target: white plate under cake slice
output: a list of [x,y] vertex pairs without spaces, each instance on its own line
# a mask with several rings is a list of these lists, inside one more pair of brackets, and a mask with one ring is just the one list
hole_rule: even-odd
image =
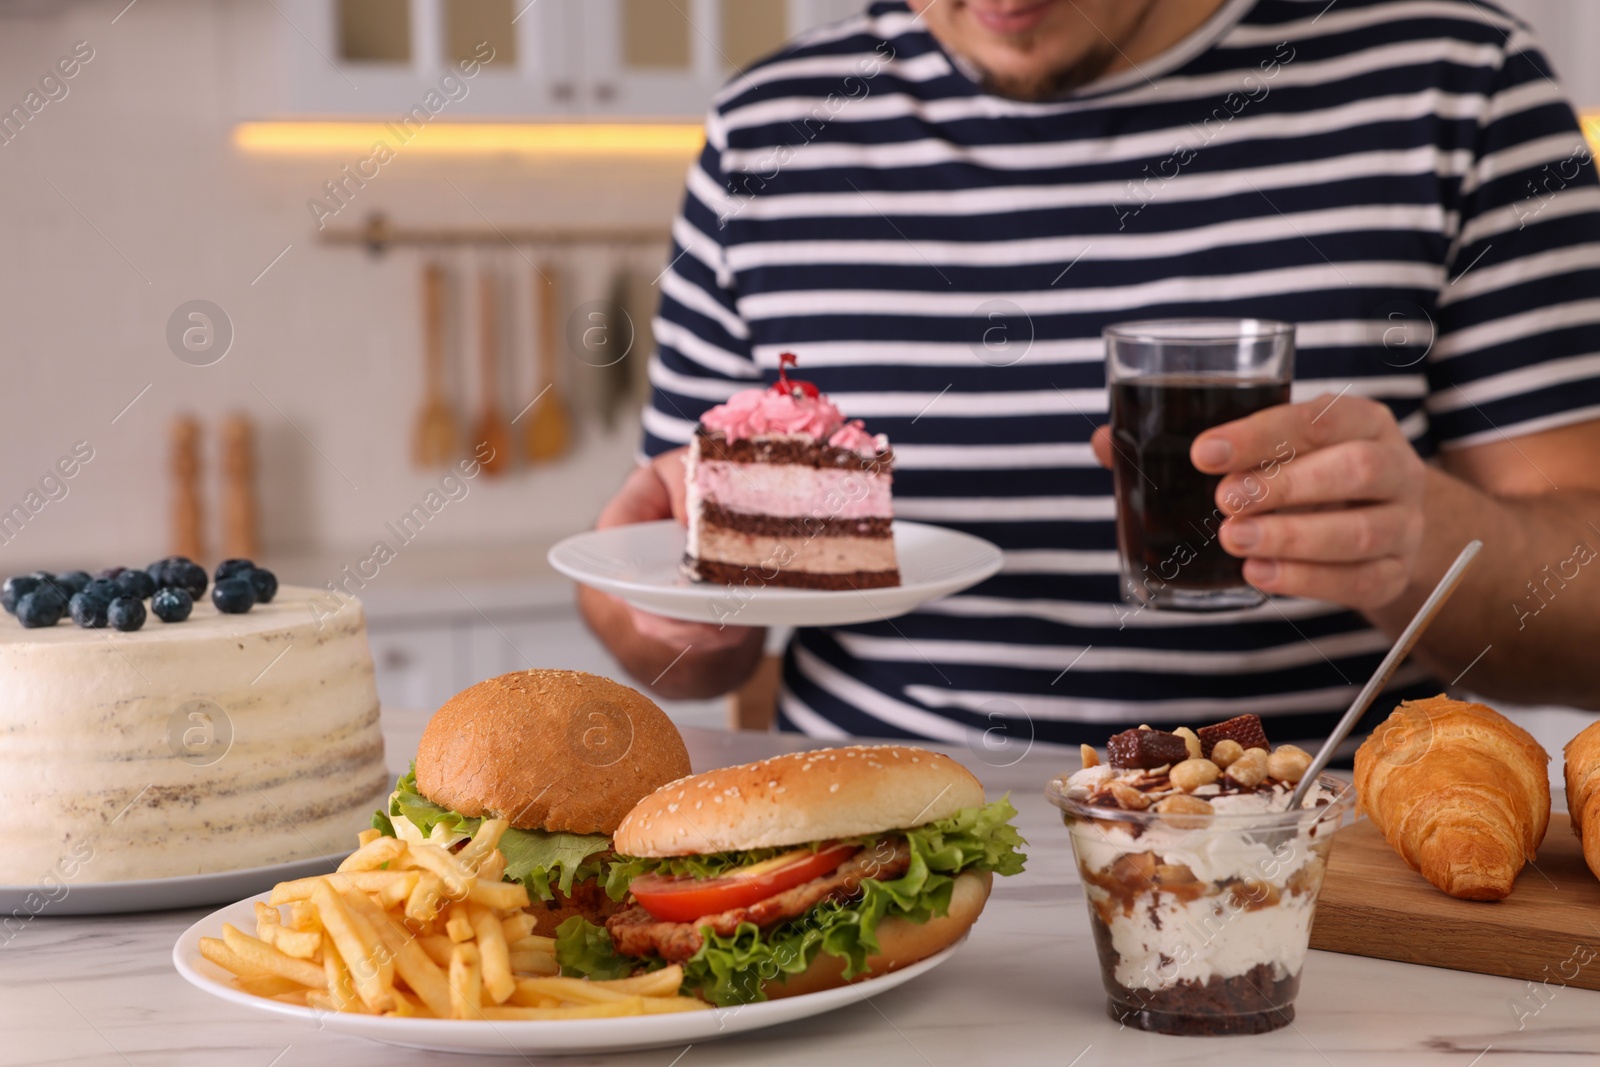
[[959,531],[898,519],[889,526],[901,580],[896,586],[826,590],[753,584],[727,585],[693,581],[681,572],[686,546],[686,529],[674,520],[663,520],[581,533],[552,547],[547,557],[553,568],[578,582],[616,596],[647,612],[691,621],[744,626],[827,626],[875,621],[904,615],[924,604],[973,586],[997,573],[1002,565],[1002,552],[992,543]]

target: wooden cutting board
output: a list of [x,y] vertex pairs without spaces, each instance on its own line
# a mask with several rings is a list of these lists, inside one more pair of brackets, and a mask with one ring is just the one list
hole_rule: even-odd
[[1535,864],[1523,869],[1509,898],[1494,903],[1452,899],[1409,868],[1367,818],[1341,830],[1336,836],[1311,935],[1311,948],[1503,976],[1543,983],[1600,989],[1600,881],[1590,872],[1565,814],[1553,814]]

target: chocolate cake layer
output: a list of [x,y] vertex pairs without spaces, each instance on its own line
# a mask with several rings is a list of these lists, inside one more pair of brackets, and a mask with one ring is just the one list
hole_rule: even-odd
[[1098,948],[1104,985],[1108,993],[1107,1014],[1122,1023],[1146,1031],[1185,1036],[1247,1035],[1269,1032],[1287,1026],[1294,1018],[1294,1005],[1301,977],[1297,972],[1278,979],[1276,966],[1266,963],[1257,964],[1244,974],[1225,977],[1213,974],[1205,981],[1182,979],[1158,989],[1123,987],[1113,976],[1121,957],[1112,944],[1110,931],[1097,915],[1091,914],[1091,928]]
[[740,463],[766,463],[799,465],[822,469],[857,468],[871,473],[892,474],[893,454],[890,449],[873,457],[864,456],[850,449],[834,447],[823,442],[810,442],[791,437],[729,441],[718,431],[706,432],[703,427],[696,431],[702,442],[702,454],[705,458]]
[[686,556],[684,560],[685,571],[696,580],[717,584],[791,587],[833,591],[890,587],[901,584],[898,570],[820,573],[781,568],[750,567],[707,560],[699,560]]
[[1288,1026],[1295,1017],[1294,999],[1298,991],[1299,975],[1274,980],[1272,966],[1260,963],[1243,975],[1226,978],[1213,975],[1204,983],[1189,978],[1163,990],[1125,990],[1108,998],[1108,1015],[1120,1022],[1148,1031],[1183,1036],[1222,1036],[1266,1033]]
[[700,505],[704,523],[739,532],[767,537],[786,537],[804,540],[814,537],[864,537],[887,538],[892,536],[892,519],[882,517],[843,519],[813,517],[793,518],[768,515],[755,515],[731,511],[708,499]]

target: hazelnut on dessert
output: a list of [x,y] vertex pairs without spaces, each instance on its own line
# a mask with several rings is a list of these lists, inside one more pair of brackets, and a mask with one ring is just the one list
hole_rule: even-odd
[[1269,758],[1267,751],[1262,748],[1250,748],[1244,752],[1227,767],[1226,775],[1229,780],[1244,788],[1254,788],[1267,778]]
[[1204,799],[1184,794],[1176,794],[1162,799],[1154,806],[1154,810],[1159,814],[1204,815],[1211,814],[1214,810],[1212,805]]
[[1080,755],[1082,763],[1082,768],[1087,769],[1100,765],[1100,761],[1096,750],[1091,746],[1087,744],[1080,744]]
[[1213,746],[1210,756],[1211,761],[1224,770],[1244,754],[1244,748],[1237,741],[1230,739],[1224,739]]
[[1149,806],[1151,800],[1146,794],[1135,788],[1120,781],[1112,780],[1108,786],[1108,791],[1117,802],[1119,806],[1127,810],[1143,810]]
[[1193,730],[1186,726],[1178,728],[1172,732],[1177,736],[1183,738],[1186,744],[1189,758],[1200,758],[1204,756],[1203,747],[1199,738]]
[[[1157,864],[1154,881],[1158,884],[1173,885],[1192,884],[1198,881],[1192,869],[1186,864],[1164,864]],[[1193,800],[1193,798],[1182,798],[1186,800]]]
[[1186,759],[1172,767],[1169,776],[1172,785],[1186,793],[1191,793],[1202,786],[1209,785],[1217,781],[1221,774],[1220,768],[1209,759]]
[[1308,752],[1292,744],[1285,744],[1272,751],[1268,758],[1268,772],[1270,777],[1291,783],[1297,783],[1303,778],[1311,763],[1312,757]]

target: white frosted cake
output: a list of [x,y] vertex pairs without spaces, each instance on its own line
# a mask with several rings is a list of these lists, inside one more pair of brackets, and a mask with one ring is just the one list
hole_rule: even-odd
[[360,604],[319,590],[285,586],[272,601],[240,614],[220,614],[205,597],[186,621],[168,624],[154,620],[134,633],[63,625],[26,630],[10,617],[0,617],[0,840],[0,885],[45,885],[161,878],[241,869],[346,852],[389,790],[373,668]]

